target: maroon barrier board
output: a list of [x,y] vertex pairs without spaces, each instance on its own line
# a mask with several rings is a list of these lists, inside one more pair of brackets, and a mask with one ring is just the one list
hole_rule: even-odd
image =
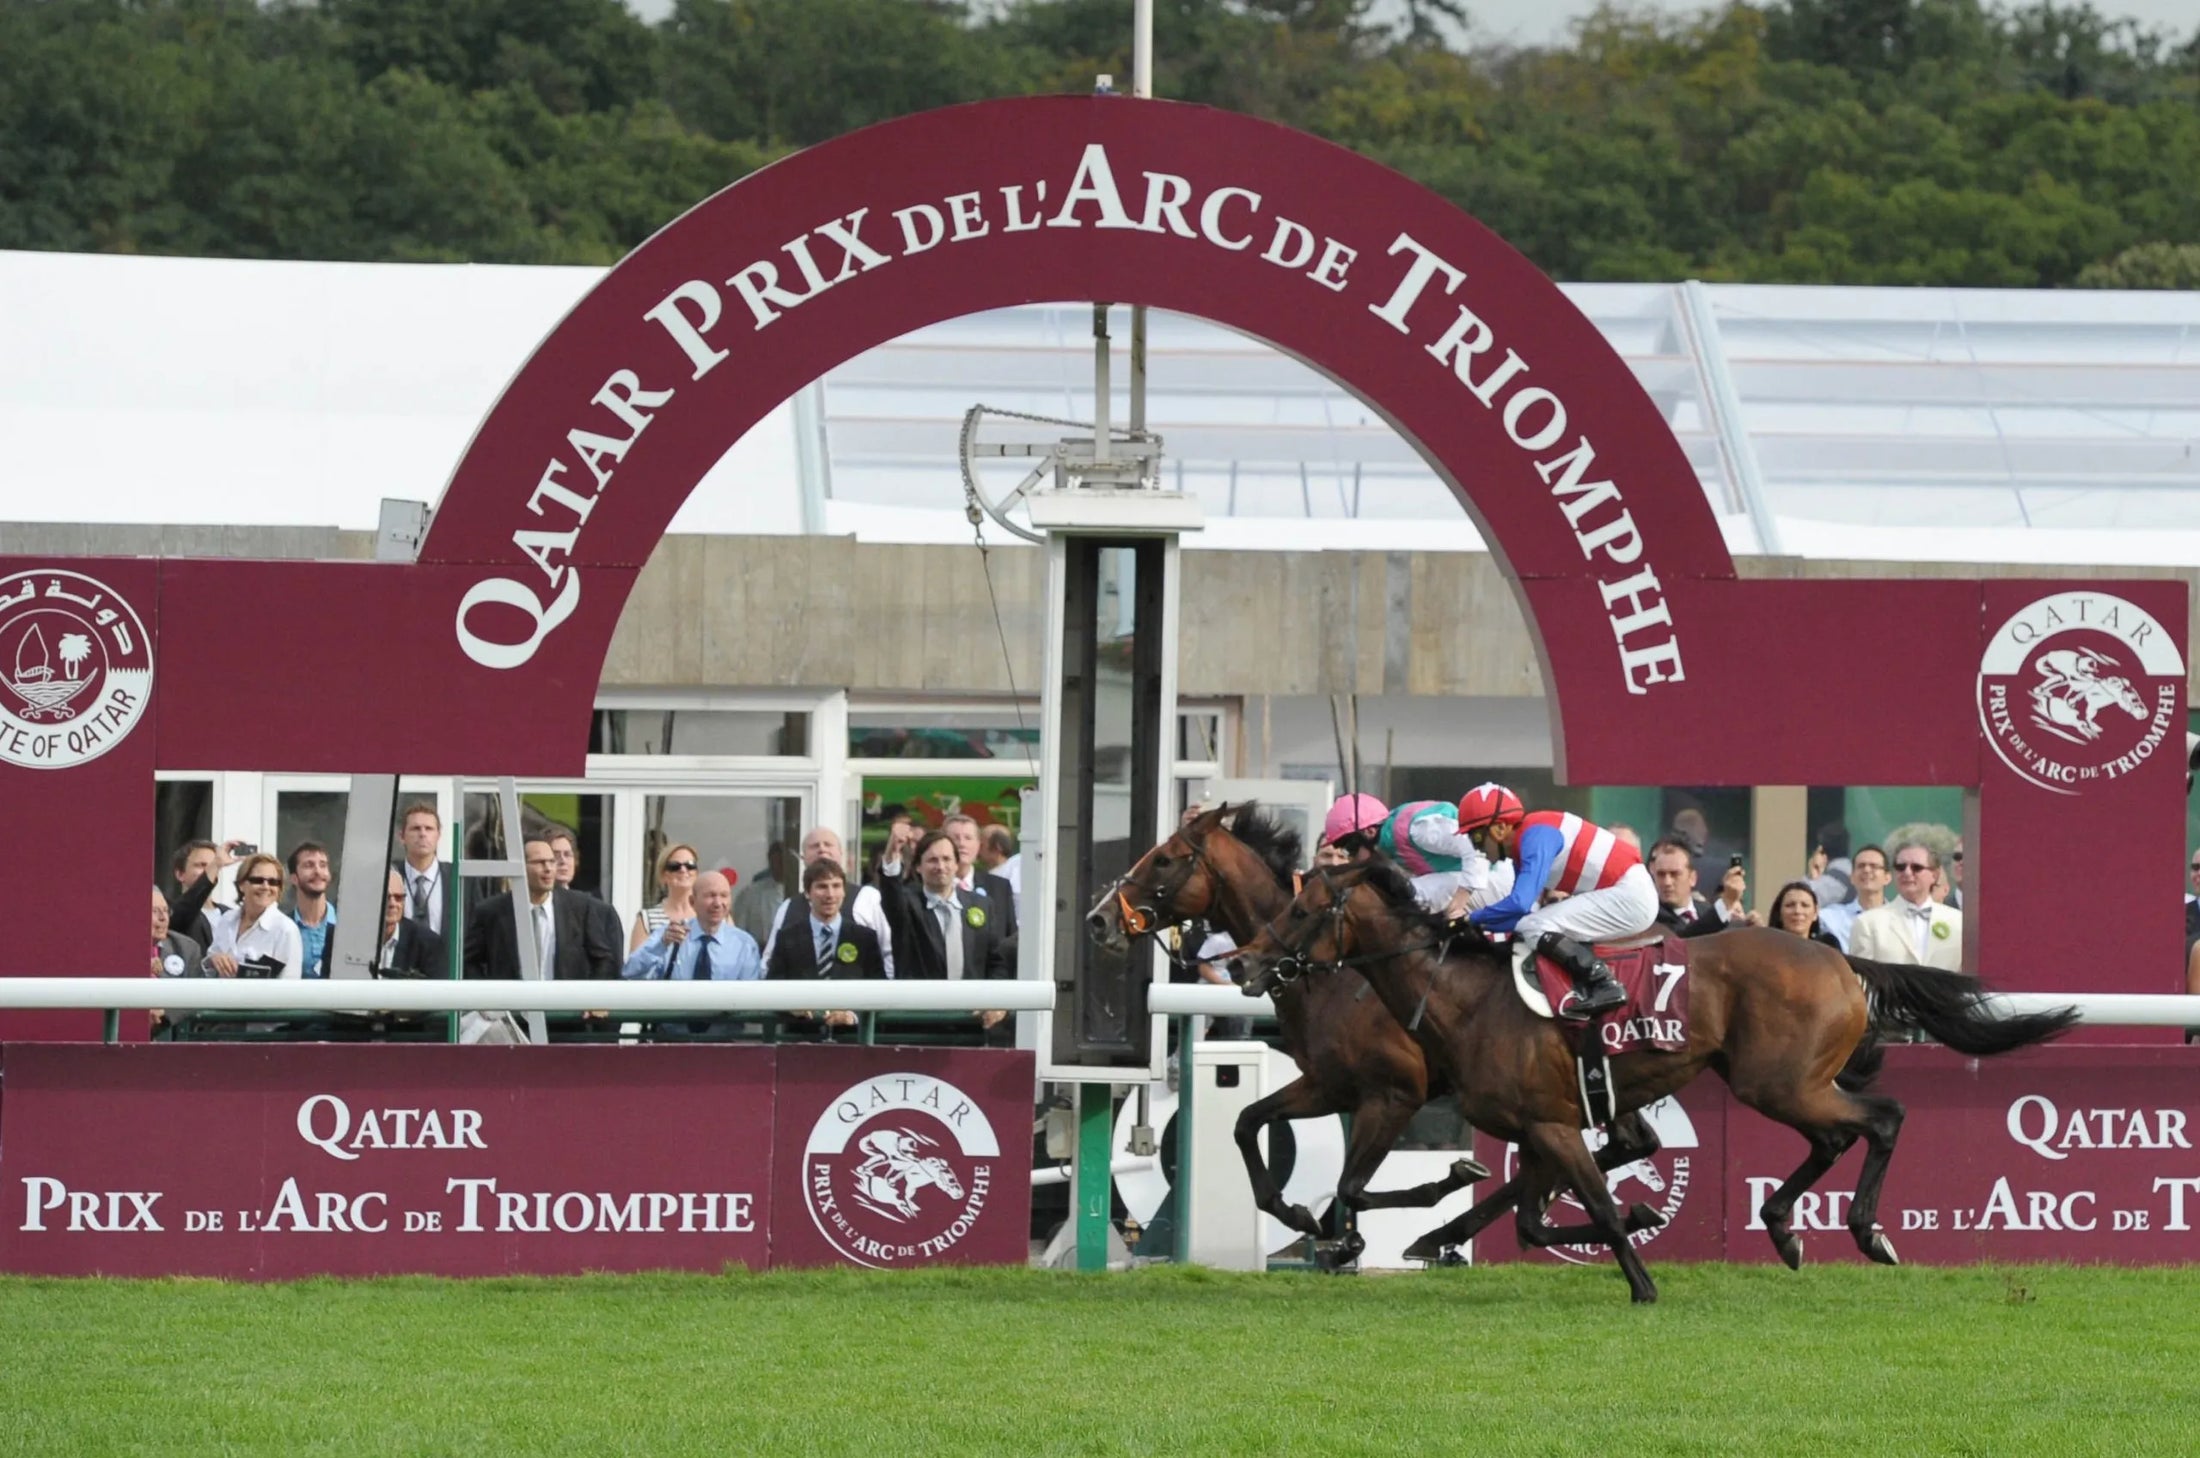
[[[2200,1261],[2200,1048],[2065,1046],[1976,1061],[1933,1046],[1891,1048],[1875,1090],[1903,1101],[1907,1111],[1877,1216],[1903,1261],[1924,1264],[2051,1260],[2083,1263],[2164,1264]],[[1740,1105],[1709,1076],[1682,1094],[1685,1122],[1655,1107],[1652,1116],[1669,1146],[1650,1162],[1668,1186],[1662,1195],[1626,1171],[1613,1175],[1617,1199],[1676,1206],[1674,1228],[1636,1241],[1646,1260],[1776,1260],[1757,1213],[1764,1199],[1801,1162],[1807,1147],[1799,1134]],[[1863,1260],[1845,1226],[1864,1152],[1859,1144],[1798,1203],[1792,1224],[1805,1243],[1805,1262]],[[1519,1259],[1509,1223],[1476,1241],[1478,1260]],[[1597,1262],[1610,1259],[1602,1249],[1568,1248],[1531,1258]],[[1513,1147],[1485,1140],[1480,1157],[1510,1172]],[[1674,1200],[1676,1165],[1686,1160],[1687,1199]],[[1570,1199],[1554,1208],[1554,1219],[1580,1218]],[[1684,1126],[1695,1144],[1676,1149],[1671,1136]]]
[[[953,1089],[969,1103],[962,1125],[1029,1129],[1031,1055],[988,1050],[782,1049],[747,1046],[552,1048],[21,1044],[0,1051],[0,1270],[32,1274],[260,1278],[408,1273],[472,1276],[768,1266],[776,1257],[784,1186],[798,1166],[778,1160],[777,1148],[801,1149],[820,1112],[817,1092],[920,1069],[928,1083],[912,1102],[927,1112],[930,1089]],[[1012,1143],[1004,1170],[985,1169],[985,1199],[938,1222],[956,1239],[921,1247],[893,1264],[1025,1259],[1030,1201],[1025,1150]],[[863,1195],[932,1215],[943,1191],[922,1186],[922,1151],[893,1148],[851,1184]],[[779,1129],[781,1075],[789,1076],[799,1132]],[[794,1260],[815,1265],[844,1257],[797,1240]]]

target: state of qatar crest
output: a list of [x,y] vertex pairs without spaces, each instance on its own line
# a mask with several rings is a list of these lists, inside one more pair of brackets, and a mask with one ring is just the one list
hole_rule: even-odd
[[2070,591],[2039,599],[2010,617],[1988,642],[1977,683],[1980,722],[1999,758],[2026,781],[2057,793],[2077,795],[2093,783],[2124,778],[2152,758],[2182,719],[2181,694],[2186,666],[2173,638],[2151,614],[2125,599],[2095,591]]
[[141,719],[150,698],[153,673],[149,636],[133,605],[105,583],[71,570],[36,570],[0,577],[0,761],[35,769],[65,769],[97,758],[124,740]]

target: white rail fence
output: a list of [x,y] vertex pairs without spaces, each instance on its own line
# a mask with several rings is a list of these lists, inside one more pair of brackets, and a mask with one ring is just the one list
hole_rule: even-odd
[[229,1011],[353,1011],[364,1008],[390,1012],[479,1011],[483,1012],[615,1010],[622,1013],[789,1012],[827,1007],[858,1012],[930,1012],[1035,1011],[1052,1009],[1056,994],[1052,983],[1008,980],[934,981],[849,980],[732,982],[443,980],[0,977],[0,1009],[147,1009]]

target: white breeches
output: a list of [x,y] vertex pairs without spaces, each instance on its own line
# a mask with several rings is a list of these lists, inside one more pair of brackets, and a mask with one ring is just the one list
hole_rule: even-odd
[[1645,932],[1655,923],[1658,904],[1655,887],[1646,869],[1639,864],[1629,868],[1613,886],[1580,893],[1537,909],[1520,920],[1512,934],[1518,941],[1530,946],[1544,933],[1555,932],[1587,945],[1619,940]]

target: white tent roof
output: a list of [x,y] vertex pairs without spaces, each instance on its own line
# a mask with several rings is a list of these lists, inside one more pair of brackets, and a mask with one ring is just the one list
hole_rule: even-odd
[[[2200,295],[1635,284],[1567,287],[1664,408],[1736,550],[1882,559],[2165,564],[2200,560]],[[533,347],[600,274],[592,269],[296,263],[0,252],[0,428],[13,445],[0,486],[0,520],[374,527],[382,497],[433,501],[480,417]],[[739,442],[674,520],[679,531],[799,531],[806,494],[827,530],[881,540],[966,540],[955,448],[963,410],[975,403],[1080,420],[1091,416],[1089,306],[1012,309],[937,325],[847,363]],[[1210,525],[1198,544],[1287,549],[1477,547],[1480,539],[1441,483],[1371,410],[1304,366],[1240,335],[1183,316],[1154,317],[1149,417],[1166,442],[1168,481],[1203,498]],[[797,415],[814,413],[825,429],[825,467],[806,467],[796,447]]]

